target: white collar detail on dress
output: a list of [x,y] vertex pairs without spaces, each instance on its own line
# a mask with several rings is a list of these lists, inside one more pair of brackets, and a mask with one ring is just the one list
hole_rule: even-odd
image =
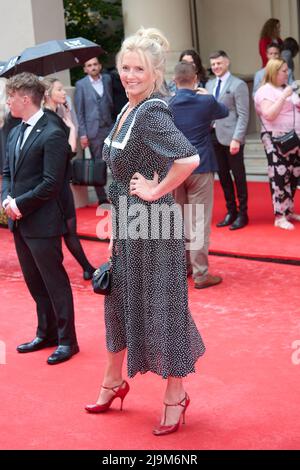
[[[107,137],[104,142],[107,146],[111,146],[118,149],[124,150],[124,149],[127,144],[131,134],[133,126],[134,126],[136,118],[137,113],[141,108],[144,104],[151,102],[159,102],[163,103],[168,109],[168,106],[166,102],[161,99],[157,98],[153,98],[149,100],[148,100],[141,104],[136,113],[130,125],[122,142],[110,141],[112,140],[108,137]],[[122,114],[123,110],[125,111],[129,104],[127,103],[122,110],[120,114]]]

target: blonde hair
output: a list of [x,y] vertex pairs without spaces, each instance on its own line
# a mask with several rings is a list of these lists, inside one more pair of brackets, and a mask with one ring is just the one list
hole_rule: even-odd
[[155,28],[148,28],[146,29],[142,27],[133,35],[125,39],[117,56],[116,62],[119,73],[121,72],[121,68],[123,57],[128,52],[137,52],[145,62],[151,71],[152,70],[156,78],[153,91],[163,93],[165,92],[164,83],[164,76],[166,60],[166,53],[169,49],[169,42],[159,30]]
[[45,88],[45,92],[44,101],[46,101],[48,97],[51,97],[51,94],[53,90],[54,85],[56,82],[60,82],[61,81],[57,78],[46,78],[42,80],[42,82]]
[[275,86],[277,86],[277,76],[280,69],[285,63],[286,65],[286,61],[282,59],[270,59],[267,64],[265,70],[265,74],[264,79],[262,84],[270,83]]

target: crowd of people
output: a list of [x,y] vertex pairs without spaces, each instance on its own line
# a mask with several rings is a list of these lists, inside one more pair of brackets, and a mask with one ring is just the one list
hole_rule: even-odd
[[[209,272],[208,253],[213,204],[214,174],[218,173],[227,211],[216,227],[237,230],[248,225],[248,196],[244,156],[244,150],[249,114],[249,92],[246,83],[231,73],[229,55],[223,50],[214,51],[209,58],[213,78],[209,79],[198,53],[191,49],[181,52],[172,83],[166,84],[164,76],[168,42],[159,30],[141,28],[137,33],[125,39],[117,57],[117,70],[126,94],[126,103],[114,120],[115,107],[112,76],[102,73],[102,66],[96,57],[84,65],[86,76],[75,85],[75,114],[61,82],[55,78],[42,80],[30,73],[18,74],[9,79],[6,85],[11,120],[18,120],[7,135],[6,154],[2,172],[2,205],[13,233],[17,254],[27,287],[36,304],[38,324],[35,339],[17,346],[18,353],[28,353],[52,346],[58,346],[47,361],[50,366],[66,361],[79,352],[75,328],[73,298],[68,275],[63,265],[62,239],[83,270],[83,279],[90,279],[95,269],[87,259],[76,232],[76,214],[70,185],[70,159],[76,154],[78,137],[83,150],[89,147],[93,159],[105,159],[113,178],[107,195],[104,188],[95,187],[99,204],[109,201],[113,205],[116,218],[109,248],[112,268],[111,294],[105,296],[105,314],[107,361],[99,396],[95,404],[85,406],[89,413],[105,413],[117,397],[121,399],[121,408],[130,388],[123,374],[123,362],[127,351],[127,373],[129,377],[150,371],[166,379],[161,422],[152,430],[155,436],[176,432],[191,401],[182,379],[195,370],[195,362],[205,353],[205,346],[188,308],[187,276],[192,275],[196,290],[211,287],[221,283],[223,278]],[[253,97],[262,123],[262,139],[268,160],[269,175],[276,227],[289,230],[300,216],[294,212],[293,201],[300,173],[299,144],[284,155],[274,140],[294,128],[300,136],[300,99],[288,82],[294,71],[292,59],[298,51],[291,38],[281,41],[278,20],[271,19],[264,26],[259,46],[263,64]],[[122,213],[124,198],[129,215],[126,219],[126,234],[136,207],[144,214],[144,226],[137,237],[124,236],[124,217]],[[168,237],[163,236],[165,219],[158,216],[155,229],[159,236],[153,236],[152,216],[157,207],[167,207],[170,212]],[[193,237],[203,228],[203,243],[193,243]],[[184,208],[186,204],[205,209],[187,214]],[[282,58],[281,47],[290,52]]]

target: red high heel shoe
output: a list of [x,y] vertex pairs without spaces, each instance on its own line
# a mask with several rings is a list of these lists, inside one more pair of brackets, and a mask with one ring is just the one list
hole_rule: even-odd
[[107,411],[110,407],[112,403],[115,399],[119,397],[121,400],[120,410],[122,410],[123,406],[123,401],[125,397],[129,391],[130,388],[128,383],[124,380],[120,385],[112,387],[108,387],[102,386],[103,389],[110,390],[114,392],[114,394],[111,398],[110,400],[103,404],[100,404],[86,405],[85,409],[90,413],[102,413]]
[[157,426],[157,427],[153,429],[153,434],[157,436],[166,435],[177,431],[179,427],[180,423],[181,415],[182,417],[182,424],[185,424],[185,416],[186,410],[188,406],[190,403],[190,399],[187,393],[185,393],[185,397],[179,402],[175,404],[170,404],[164,403],[165,407],[164,422],[165,424],[166,420],[167,407],[174,406],[181,406],[183,409],[178,421],[176,424],[170,425],[161,424]]

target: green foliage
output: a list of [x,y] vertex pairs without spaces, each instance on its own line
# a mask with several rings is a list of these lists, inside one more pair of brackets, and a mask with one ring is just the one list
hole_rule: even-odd
[[[64,0],[65,18],[67,37],[72,38],[80,36],[100,44],[107,53],[100,58],[102,63],[107,66],[114,66],[115,55],[119,49],[123,38],[122,7],[122,0]],[[71,70],[72,83],[82,77],[83,73],[81,68]]]

